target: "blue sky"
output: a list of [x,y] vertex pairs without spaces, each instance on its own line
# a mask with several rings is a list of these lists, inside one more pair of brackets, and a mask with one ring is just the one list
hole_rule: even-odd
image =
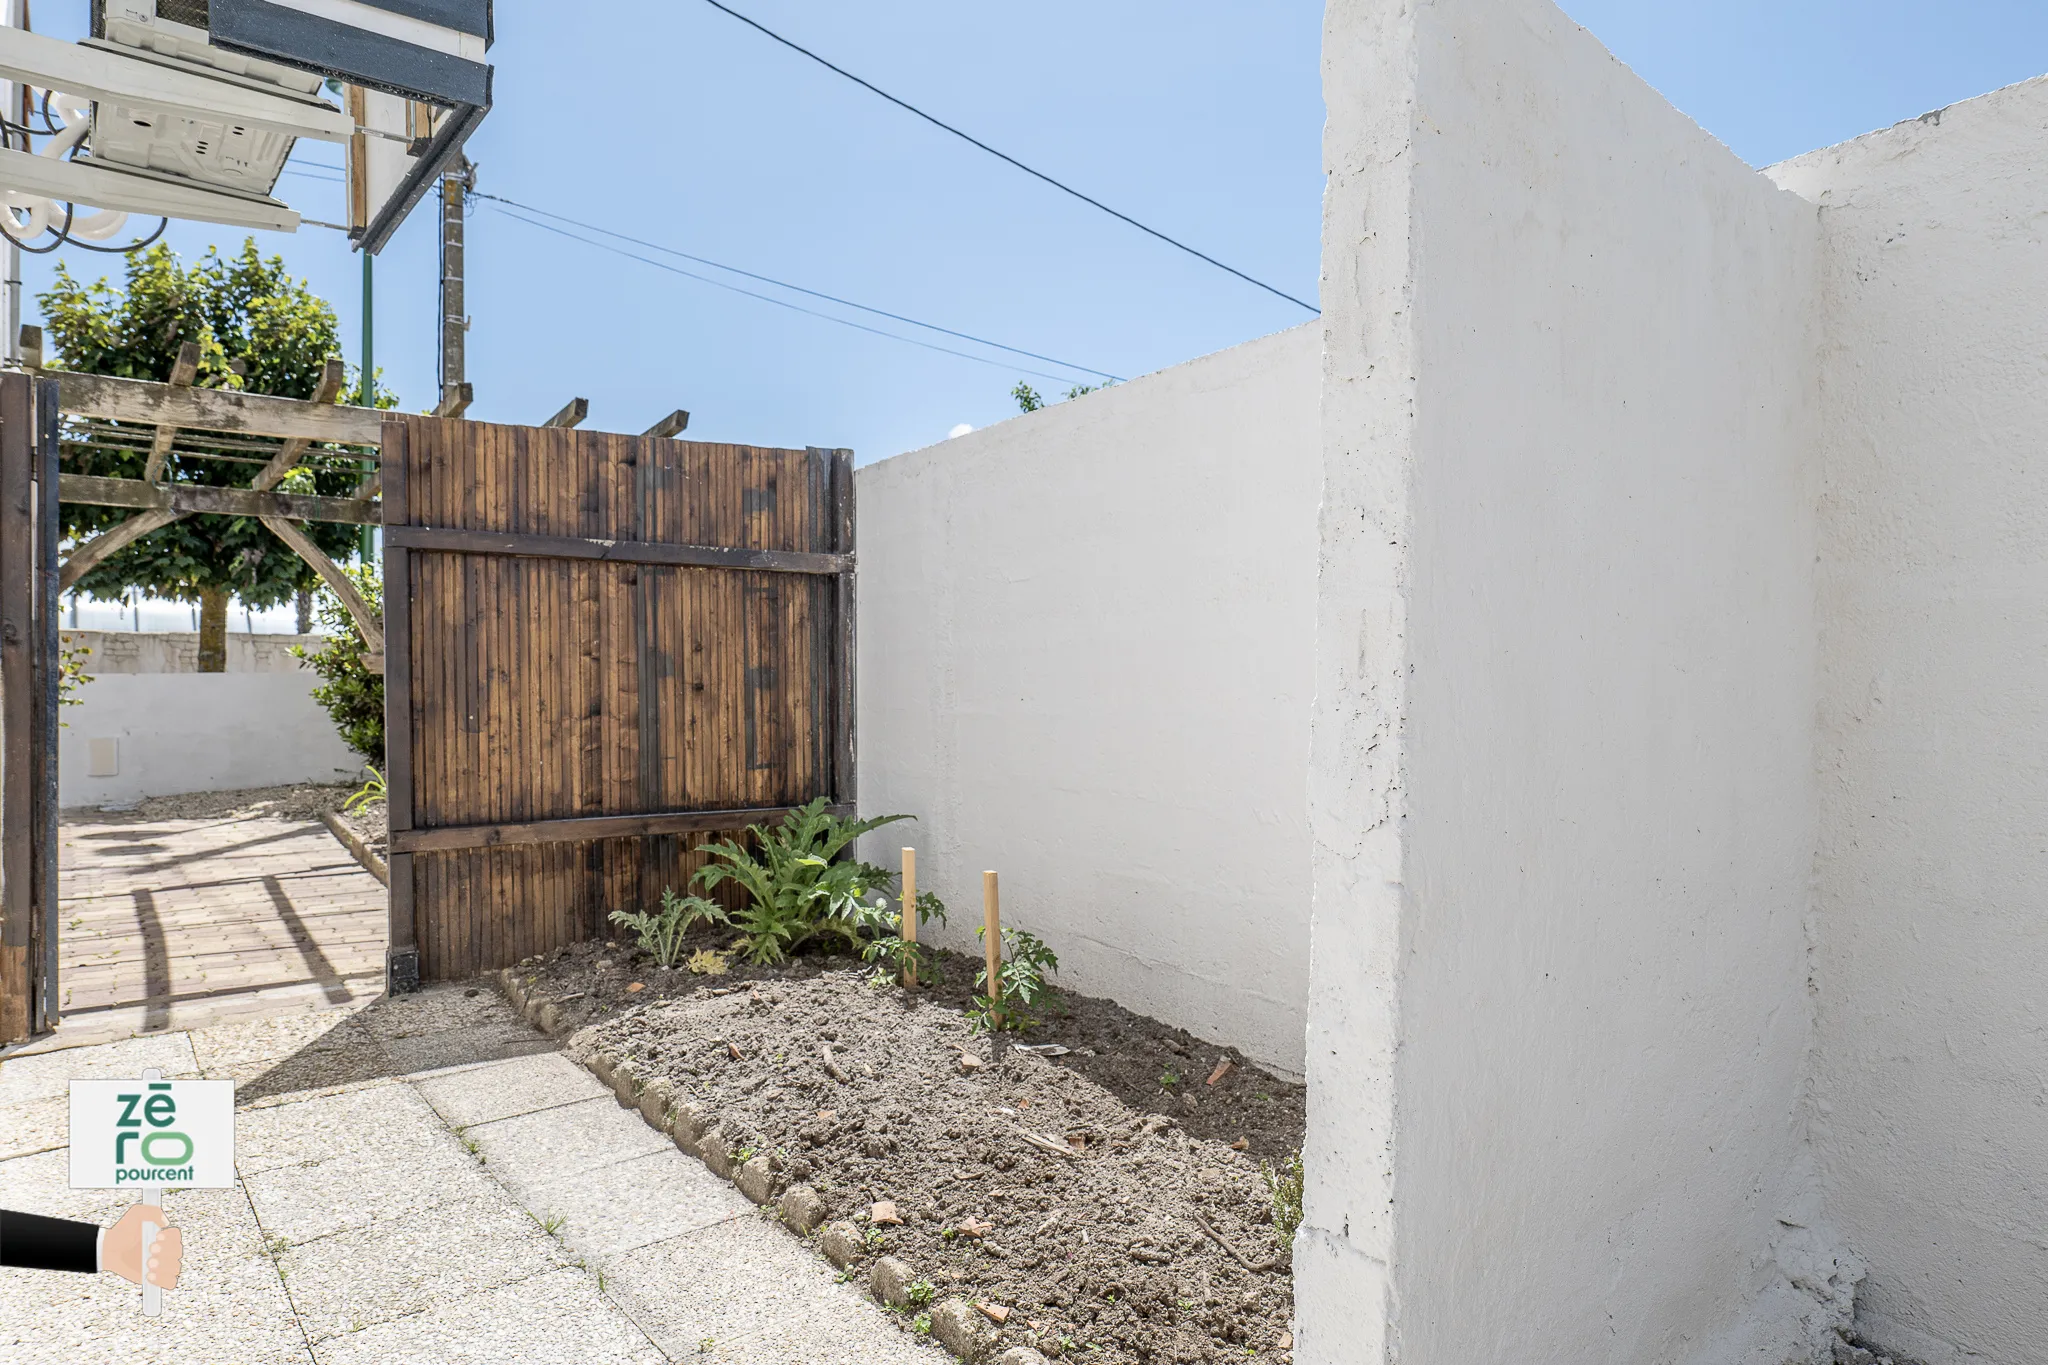
[[[1304,311],[1177,253],[930,128],[696,0],[622,0],[586,5],[497,0],[497,106],[472,145],[482,189],[716,260],[1127,377],[1305,321]],[[1292,294],[1315,298],[1321,188],[1320,4],[1307,0],[1043,0],[1025,7],[896,0],[829,6],[795,0],[729,0],[738,9],[994,144]],[[590,427],[637,432],[678,405],[692,410],[690,437],[761,444],[852,446],[863,462],[940,440],[955,423],[988,424],[1016,412],[1007,391],[1021,378],[1055,393],[1067,385],[1024,373],[1062,368],[1012,358],[977,364],[799,315],[544,233],[480,205],[469,222],[470,370],[478,418],[536,423],[577,394],[591,399]],[[1750,163],[1764,165],[2048,70],[2048,6],[1989,0],[1910,5],[1892,0],[1576,0],[1566,8],[1648,81]],[[377,262],[376,358],[407,407],[431,406],[435,383],[435,217],[429,200]],[[308,229],[295,237],[258,235],[340,310],[350,360],[357,359],[360,264],[334,233]],[[302,143],[304,173],[282,181],[281,193],[312,218],[339,218],[338,149]],[[85,0],[49,0],[35,11],[45,32],[77,32]],[[240,233],[175,224],[167,238],[188,257]],[[47,285],[52,257],[29,257],[29,292]],[[86,257],[73,270],[97,277],[108,258]]]

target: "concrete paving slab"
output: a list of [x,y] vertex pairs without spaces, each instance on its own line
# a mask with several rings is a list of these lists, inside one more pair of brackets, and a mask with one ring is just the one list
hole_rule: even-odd
[[68,1098],[59,1096],[0,1106],[0,1160],[63,1147],[68,1144]]
[[494,1188],[478,1162],[460,1149],[451,1136],[445,1149],[410,1152],[401,1160],[371,1150],[352,1152],[322,1162],[279,1167],[243,1178],[268,1233],[295,1244],[385,1220],[416,1221],[422,1212],[444,1203],[479,1197]]
[[606,1097],[468,1127],[465,1136],[479,1143],[494,1175],[518,1193],[540,1183],[663,1150],[673,1150],[672,1140],[644,1124],[637,1111],[626,1111]]
[[419,1080],[416,1088],[448,1124],[460,1128],[611,1095],[591,1073],[555,1049]]
[[72,1190],[69,1185],[69,1148],[59,1147],[36,1154],[0,1161],[0,1205],[51,1216],[108,1223],[136,1198],[131,1192],[96,1190]]
[[237,1169],[245,1176],[282,1166],[330,1160],[338,1156],[367,1151],[386,1153],[401,1161],[413,1154],[448,1145],[445,1126],[410,1086],[396,1080],[243,1112],[237,1118]]
[[606,1258],[734,1218],[758,1217],[755,1206],[728,1183],[713,1176],[701,1163],[672,1149],[529,1185],[520,1192],[523,1203],[538,1216],[563,1218],[560,1235],[578,1254],[591,1258]]
[[237,1103],[248,1104],[263,1100],[362,1085],[396,1074],[380,1044],[352,1024],[344,1026],[334,1047],[313,1047],[293,1053],[257,1069],[247,1079],[237,1078]]
[[278,1260],[308,1339],[315,1343],[402,1317],[426,1312],[467,1296],[568,1267],[573,1259],[563,1243],[546,1232],[498,1188],[447,1202],[405,1217],[321,1238],[287,1249]]
[[332,1051],[357,1045],[367,1037],[352,1021],[358,1011],[352,1008],[316,1010],[223,1023],[189,1032],[196,1060],[201,1073],[211,1078],[251,1080],[297,1054],[309,1051]]
[[457,985],[432,986],[417,992],[385,999],[363,1015],[363,1022],[379,1040],[489,1026],[500,1026],[512,1016],[494,990]]
[[127,1040],[12,1056],[0,1061],[0,1106],[9,1106],[33,1100],[67,1095],[71,1079],[131,1077],[154,1065],[172,1077],[197,1075],[197,1065],[189,1037],[181,1033],[151,1035]]
[[319,1365],[503,1365],[507,1362],[603,1362],[607,1365],[664,1365],[664,1357],[628,1317],[608,1302],[597,1288],[594,1272],[568,1268],[451,1302],[439,1308],[322,1341],[313,1348]]
[[519,1021],[498,1021],[457,1028],[378,1038],[394,1074],[412,1074],[554,1051],[555,1044]]
[[0,1359],[12,1365],[158,1365],[284,1365],[310,1365],[310,1353],[240,1190],[168,1195],[165,1210],[186,1235],[185,1269],[180,1289],[166,1294],[164,1317],[152,1323],[140,1315],[140,1289],[112,1277],[9,1272],[0,1278]]
[[781,1229],[752,1220],[736,1220],[612,1258],[605,1267],[611,1292],[671,1358],[696,1355],[705,1340],[713,1342],[712,1359],[759,1365],[940,1365],[951,1357],[906,1335],[850,1284],[840,1284],[816,1255]]

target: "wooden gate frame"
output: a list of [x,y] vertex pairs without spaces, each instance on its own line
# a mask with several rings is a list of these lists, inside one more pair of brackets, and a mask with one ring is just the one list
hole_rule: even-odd
[[0,1044],[22,1041],[51,1027],[57,1012],[57,716],[60,667],[57,572],[57,385],[20,373],[0,374]]
[[[334,404],[341,368],[331,361],[316,401],[193,387],[183,354],[169,384],[63,371],[0,372],[0,1046],[49,1030],[58,1018],[57,874],[59,623],[60,593],[111,552],[187,514],[225,514],[259,518],[315,569],[351,612],[386,677],[387,737],[395,704],[410,724],[408,621],[411,555],[441,549],[831,575],[836,611],[831,789],[835,810],[851,814],[856,798],[855,487],[850,450],[828,451],[837,524],[834,552],[821,554],[447,531],[405,526],[402,462],[383,458],[390,432],[403,441],[403,425],[381,410]],[[411,756],[402,743],[389,749],[391,883],[386,986],[395,991],[418,987],[418,958],[410,863],[414,853],[438,849],[736,829],[781,818],[788,808],[619,815],[457,829],[411,830]],[[286,443],[250,490],[64,474],[58,470],[60,416],[67,414],[152,426],[162,451],[179,428],[279,438]],[[386,617],[378,620],[339,569],[292,524],[309,520],[386,527]],[[314,442],[377,448],[379,466],[349,498],[279,494],[274,486]],[[64,501],[135,508],[141,514],[93,539],[58,564],[58,507]],[[643,435],[672,438],[688,420],[680,410]]]
[[[386,644],[387,844],[390,898],[387,983],[393,994],[421,985],[413,859],[416,854],[508,846],[738,830],[782,820],[792,807],[673,811],[559,818],[527,822],[414,828],[415,797],[410,738],[415,717],[411,687],[411,601],[415,556],[432,551],[829,576],[834,584],[835,631],[830,666],[834,736],[830,757],[831,810],[848,816],[856,811],[857,627],[856,617],[855,488],[851,450],[810,447],[807,453],[829,461],[834,549],[824,553],[425,527],[411,524],[406,482],[408,424],[394,417],[385,424],[381,459]],[[647,436],[669,435],[658,427]]]

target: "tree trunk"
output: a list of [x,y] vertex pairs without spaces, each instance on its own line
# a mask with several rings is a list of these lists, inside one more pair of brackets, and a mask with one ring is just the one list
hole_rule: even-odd
[[311,633],[312,625],[313,601],[312,592],[302,589],[296,596],[296,625],[298,634],[303,635]]
[[197,670],[201,673],[224,673],[226,669],[226,642],[229,593],[224,590],[208,590],[201,593],[199,640]]

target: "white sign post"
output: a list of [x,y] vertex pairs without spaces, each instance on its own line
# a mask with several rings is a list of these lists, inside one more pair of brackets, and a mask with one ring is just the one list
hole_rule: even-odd
[[[142,1204],[162,1208],[163,1188],[231,1188],[234,1183],[234,1082],[225,1080],[164,1080],[160,1069],[150,1068],[138,1080],[74,1080],[69,1087],[70,1186],[76,1189],[137,1189]],[[143,1225],[143,1312],[151,1318],[162,1314],[161,1290],[148,1281],[148,1259],[159,1229],[153,1222]]]

